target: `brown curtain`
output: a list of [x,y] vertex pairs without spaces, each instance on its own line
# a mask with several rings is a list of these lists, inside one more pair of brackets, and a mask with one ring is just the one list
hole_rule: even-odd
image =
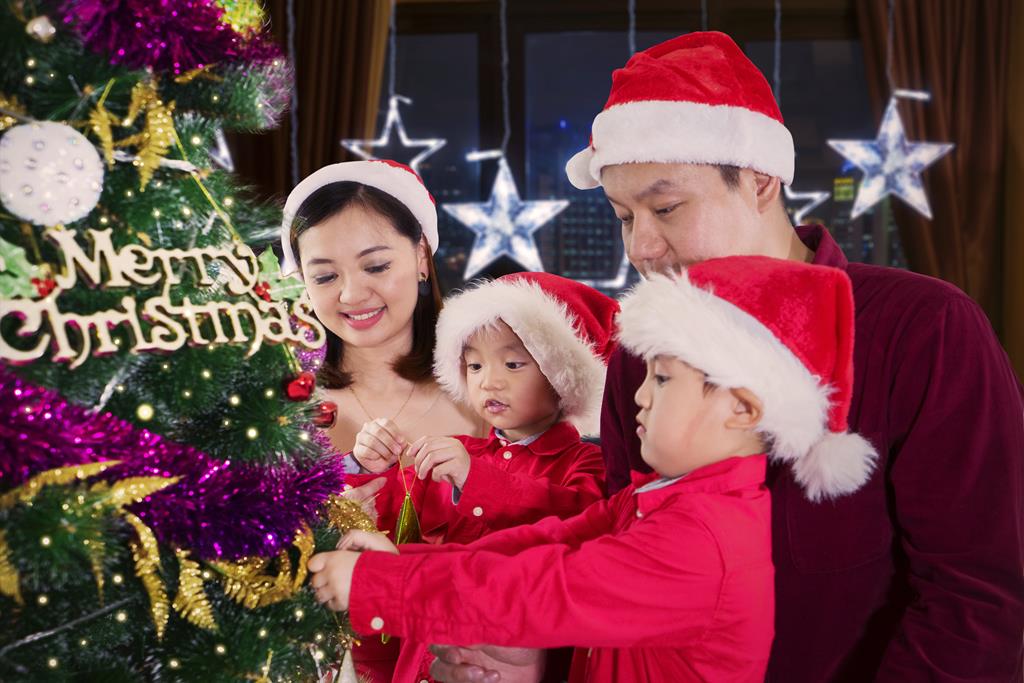
[[1024,258],[1024,3],[1017,2],[1011,20],[1011,51],[1009,72],[1014,75],[1011,79],[1007,111],[1008,130],[1006,181],[1006,235],[1004,255],[1005,290],[1004,309],[1004,342],[1019,377],[1024,379],[1024,267],[1021,262]]
[[[1007,99],[1009,88],[1010,19],[1012,0],[895,0],[892,65],[893,87],[926,90],[933,96],[927,104],[901,99],[900,112],[909,139],[956,143],[955,150],[928,168],[922,176],[934,217],[930,221],[898,200],[893,201],[894,214],[910,267],[915,271],[942,278],[960,287],[983,307],[998,333],[1004,330],[1003,289],[1003,256],[1006,237],[1004,186],[1007,137]],[[886,71],[888,0],[855,0],[868,80],[876,115],[879,119],[890,94]]]
[[[297,90],[298,175],[300,179],[324,165],[350,158],[338,142],[343,138],[371,137],[374,132],[384,72],[390,7],[389,0],[294,0],[295,86]],[[291,163],[291,115],[286,113],[279,128],[263,134],[235,134],[228,137],[237,172],[264,196],[283,199],[293,186]],[[268,0],[265,5],[270,17],[272,31],[279,44],[287,49],[288,17],[286,0]]]

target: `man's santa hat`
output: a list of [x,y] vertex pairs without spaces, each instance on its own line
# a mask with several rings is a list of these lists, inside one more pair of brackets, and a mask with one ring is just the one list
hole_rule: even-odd
[[455,400],[465,403],[469,400],[463,358],[464,347],[476,332],[492,326],[500,320],[507,324],[519,338],[559,397],[562,418],[571,421],[583,434],[597,434],[607,361],[614,347],[615,314],[619,311],[617,302],[595,290],[573,280],[546,273],[517,273],[472,287],[446,300],[438,319],[434,371],[439,383]]
[[593,123],[590,145],[571,158],[565,167],[570,182],[579,189],[590,189],[601,185],[601,170],[608,165],[651,162],[728,165],[748,168],[780,178],[785,185],[793,183],[795,147],[766,79],[729,36],[718,32],[696,32],[674,38],[632,56],[625,67],[614,71],[609,99]]
[[854,492],[868,480],[878,456],[873,446],[862,437],[847,430],[853,380],[854,308],[850,280],[843,270],[760,256],[735,256],[705,261],[690,267],[677,277],[657,275],[636,285],[621,301],[619,341],[631,352],[648,359],[658,355],[674,357],[705,373],[709,382],[722,388],[747,388],[763,403],[763,415],[757,430],[768,438],[772,457],[791,464],[795,477],[812,501]]
[[283,257],[281,268],[282,275],[291,275],[299,270],[290,242],[292,224],[299,209],[308,198],[323,186],[339,182],[354,182],[373,187],[391,196],[407,207],[421,227],[432,253],[437,251],[438,243],[437,213],[434,200],[418,175],[412,168],[398,162],[384,159],[336,163],[321,168],[303,179],[289,194],[284,208],[280,234]]

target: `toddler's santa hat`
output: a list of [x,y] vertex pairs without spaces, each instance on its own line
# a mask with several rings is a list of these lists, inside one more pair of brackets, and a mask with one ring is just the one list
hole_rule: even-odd
[[470,288],[446,300],[438,319],[434,371],[441,386],[457,401],[468,402],[468,393],[462,356],[464,347],[473,334],[500,321],[505,322],[519,338],[559,397],[562,417],[570,421],[584,434],[597,434],[607,361],[614,347],[614,320],[619,307],[616,301],[587,286],[572,280],[546,273],[531,272],[508,275]]
[[748,388],[763,402],[763,415],[758,430],[770,439],[772,457],[791,463],[796,478],[812,501],[852,493],[868,480],[877,455],[873,446],[861,436],[847,431],[853,379],[854,310],[851,283],[843,270],[759,256],[733,256],[694,264],[677,277],[658,275],[635,286],[621,301],[619,341],[634,354],[647,358],[659,355],[673,356],[706,374],[708,381],[723,388]]
[[602,169],[609,165],[650,162],[729,165],[750,168],[779,178],[788,185],[793,182],[795,147],[766,79],[729,36],[718,32],[696,32],[674,38],[632,56],[625,67],[614,71],[609,99],[592,124],[591,144],[570,159],[565,169],[571,184],[580,189],[599,187]]
[[290,233],[295,216],[302,204],[315,192],[326,185],[338,182],[355,182],[370,186],[387,193],[406,206],[420,225],[432,252],[436,251],[438,244],[437,214],[434,200],[416,172],[407,166],[398,162],[384,159],[336,163],[321,168],[305,178],[293,189],[286,200],[280,232],[283,260],[281,267],[282,275],[289,275],[299,270],[290,242]]

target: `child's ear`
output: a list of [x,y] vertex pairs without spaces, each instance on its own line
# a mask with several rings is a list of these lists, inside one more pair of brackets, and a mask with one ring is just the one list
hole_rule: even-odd
[[761,421],[763,414],[763,404],[755,394],[746,388],[734,388],[728,390],[731,396],[732,404],[732,411],[730,416],[726,421],[725,426],[730,429],[753,430]]

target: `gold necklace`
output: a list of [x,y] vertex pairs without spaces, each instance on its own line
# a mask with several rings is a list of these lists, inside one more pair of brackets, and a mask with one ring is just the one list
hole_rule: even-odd
[[[392,421],[396,421],[399,416],[411,400],[416,388],[416,384],[414,383],[409,394],[397,412],[389,419]],[[350,384],[348,388],[351,392],[365,414],[371,422],[377,419],[370,414],[354,389],[354,385]]]

